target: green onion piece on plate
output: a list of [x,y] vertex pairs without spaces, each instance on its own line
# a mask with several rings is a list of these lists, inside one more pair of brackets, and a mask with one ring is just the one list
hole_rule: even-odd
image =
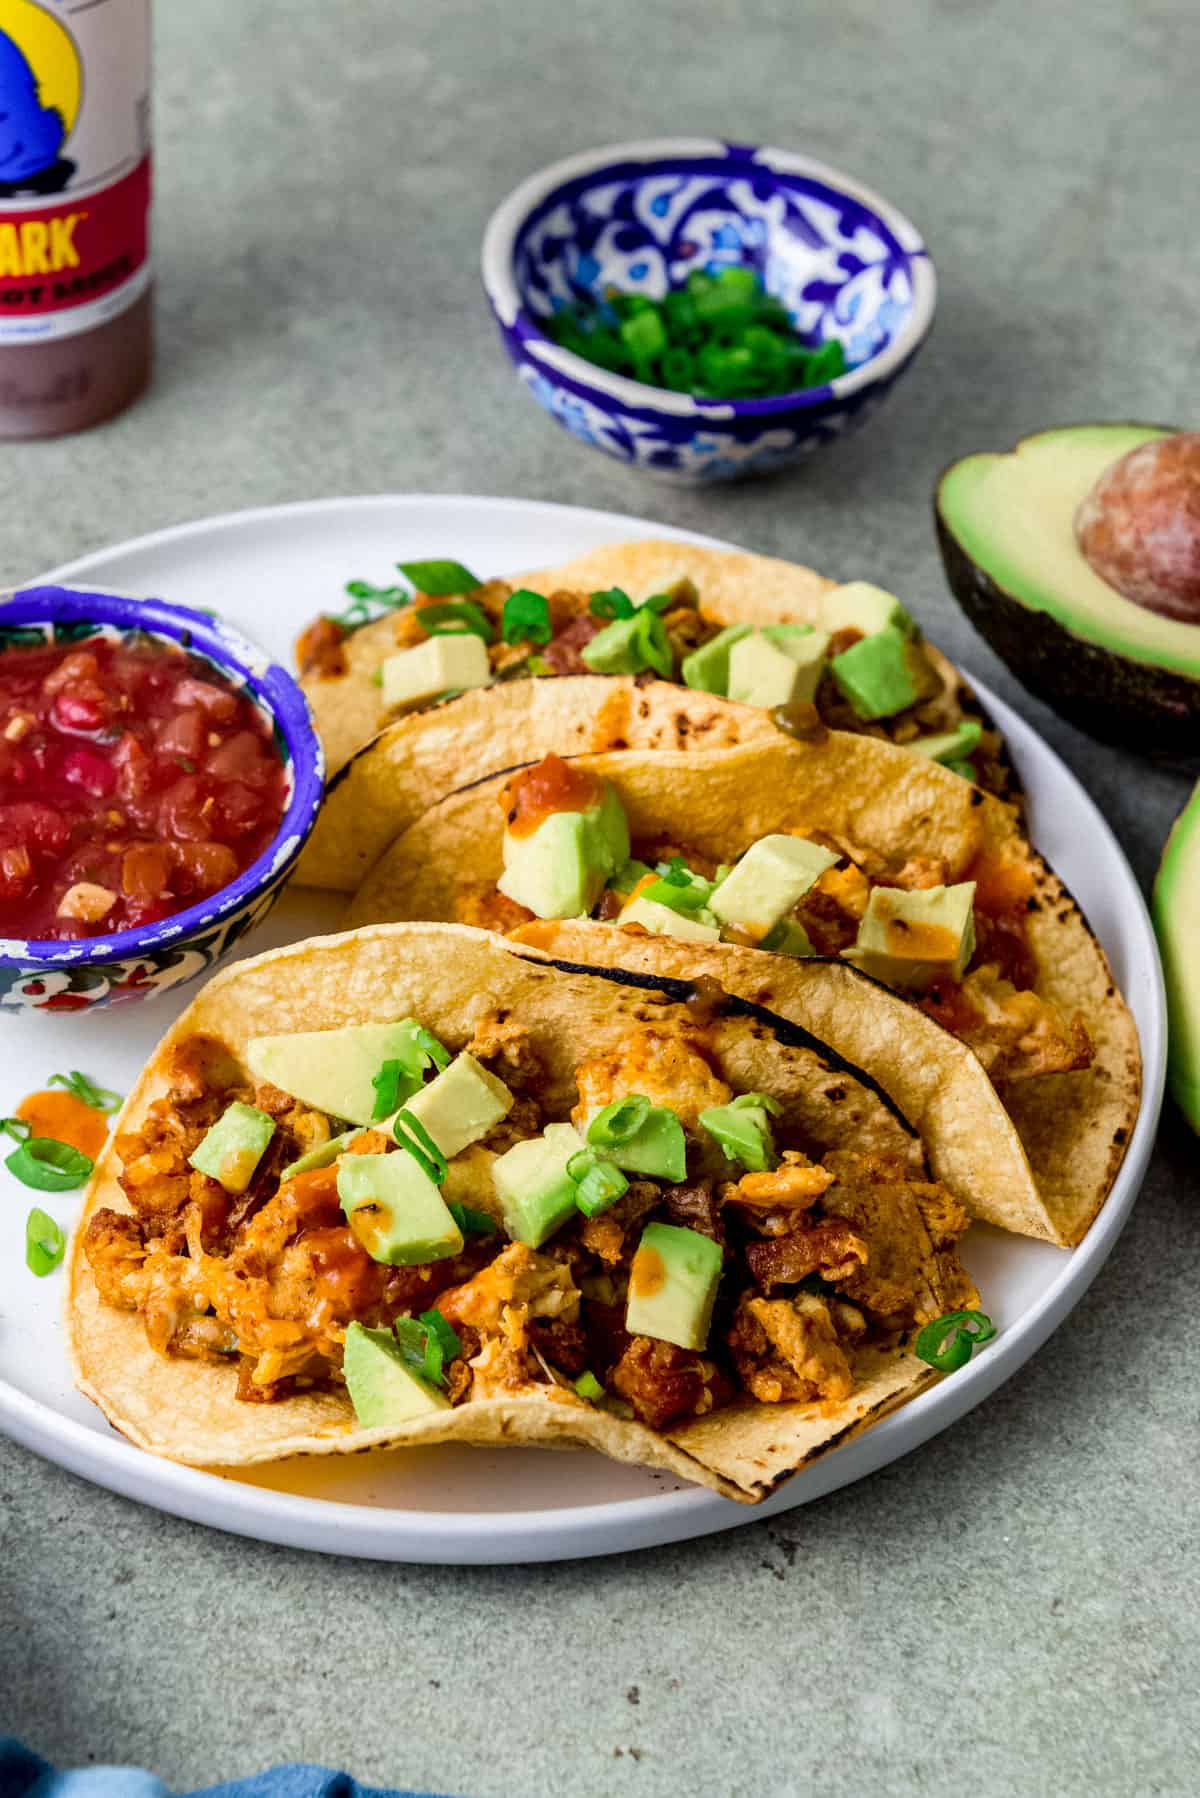
[[574,1383],[574,1389],[578,1395],[592,1402],[596,1402],[604,1396],[605,1389],[596,1377],[591,1371],[585,1371]]
[[997,1332],[990,1318],[979,1310],[963,1310],[945,1314],[925,1325],[916,1338],[914,1349],[916,1355],[939,1372],[948,1373],[959,1370],[969,1361],[975,1347],[993,1338]]
[[30,1137],[7,1157],[5,1165],[23,1184],[39,1190],[58,1192],[74,1190],[83,1184],[92,1173],[94,1164],[90,1158],[71,1145],[51,1138]]
[[61,1086],[88,1107],[107,1114],[118,1110],[123,1101],[123,1096],[113,1090],[99,1086],[78,1070],[73,1070],[66,1074],[52,1074],[47,1083],[48,1087]]
[[26,1263],[31,1272],[40,1277],[46,1276],[60,1264],[65,1252],[66,1238],[59,1224],[42,1209],[35,1207],[29,1213],[26,1226]]

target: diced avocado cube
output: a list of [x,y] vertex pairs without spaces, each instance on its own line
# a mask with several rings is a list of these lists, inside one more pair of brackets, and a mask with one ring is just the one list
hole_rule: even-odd
[[509,1113],[516,1101],[505,1084],[484,1067],[469,1053],[464,1051],[439,1074],[408,1101],[405,1109],[423,1125],[445,1158],[449,1160],[483,1137]]
[[586,1145],[571,1123],[548,1124],[540,1137],[520,1142],[493,1162],[491,1172],[494,1188],[503,1212],[506,1230],[511,1238],[535,1249],[575,1215],[577,1186],[567,1171],[568,1164]]
[[753,627],[749,624],[739,624],[726,627],[710,640],[684,658],[681,665],[682,683],[691,688],[721,696],[728,695],[730,652],[733,646],[751,633]]
[[344,1347],[343,1372],[358,1422],[365,1428],[397,1424],[425,1414],[450,1408],[448,1396],[419,1377],[407,1366],[396,1339],[390,1330],[368,1328],[355,1321],[347,1329]]
[[213,1124],[188,1158],[192,1167],[218,1181],[231,1194],[242,1194],[247,1190],[257,1167],[275,1132],[275,1121],[265,1113],[240,1101],[229,1104],[218,1120]]
[[497,884],[502,893],[544,919],[585,916],[597,902],[609,877],[629,859],[629,835],[624,811],[611,784],[606,782],[600,802],[584,811],[559,811],[548,814],[528,836],[515,836],[507,830],[503,842],[504,870]]
[[580,651],[582,659],[595,673],[626,674],[640,672],[645,666],[643,647],[644,623],[636,610],[631,616],[615,619],[598,632]]
[[888,984],[922,991],[939,980],[959,981],[975,949],[974,911],[974,881],[913,891],[888,887],[873,887],[854,947],[845,951],[845,958],[867,973]]
[[920,643],[893,625],[862,639],[832,659],[829,666],[839,690],[860,717],[868,721],[890,716],[934,696],[942,684]]
[[759,948],[772,953],[798,957],[812,956],[815,951],[806,931],[798,921],[785,918],[780,920],[760,943]]
[[639,924],[653,934],[661,934],[685,940],[714,941],[720,937],[718,926],[703,921],[694,914],[677,911],[673,908],[638,894],[623,907],[616,920],[619,925]]
[[631,1266],[625,1328],[632,1334],[649,1336],[696,1352],[705,1349],[724,1259],[720,1245],[696,1230],[654,1222],[645,1227]]
[[944,763],[948,770],[971,782],[975,782],[977,778],[975,769],[971,761],[955,759]]
[[376,1154],[344,1156],[338,1165],[338,1196],[355,1238],[375,1261],[395,1266],[419,1265],[458,1254],[463,1248],[463,1237],[438,1188],[413,1155],[401,1151]]
[[728,697],[739,702],[770,709],[799,701],[810,702],[819,684],[829,640],[825,632],[805,630],[786,635],[767,634],[769,630],[784,631],[786,627],[767,627],[741,639],[730,651]]
[[624,1171],[638,1173],[676,1184],[686,1178],[686,1138],[678,1117],[666,1107],[652,1107],[638,1130],[629,1138],[617,1144],[593,1142],[589,1123],[589,1145],[602,1153]]
[[329,1166],[338,1159],[359,1131],[357,1126],[306,1152],[280,1171],[280,1182],[296,1178],[302,1174]]
[[383,706],[388,709],[419,705],[450,690],[459,691],[489,685],[492,675],[487,646],[475,632],[447,632],[430,637],[418,644],[387,657],[381,665],[381,697]]
[[352,1025],[328,1030],[259,1037],[248,1041],[242,1058],[257,1080],[269,1082],[309,1106],[364,1127],[372,1121],[377,1095],[373,1082],[386,1060],[399,1060],[407,1064],[414,1057],[413,1036],[419,1025],[411,1018],[390,1023]]
[[968,758],[979,745],[982,733],[982,726],[978,720],[964,718],[953,730],[913,740],[906,745],[912,752],[942,763],[949,764]]
[[897,597],[873,584],[863,581],[855,581],[841,585],[826,593],[821,603],[825,627],[830,632],[856,628],[865,637],[894,626],[908,635],[914,628],[912,619]]
[[728,1159],[739,1161],[750,1171],[764,1171],[775,1167],[775,1152],[770,1117],[764,1105],[746,1101],[752,1095],[744,1095],[738,1102],[708,1108],[700,1112],[698,1122],[717,1142]]
[[710,911],[724,924],[736,926],[761,941],[838,858],[836,854],[807,839],[780,833],[766,836],[751,845],[727,877],[716,887],[709,900]]

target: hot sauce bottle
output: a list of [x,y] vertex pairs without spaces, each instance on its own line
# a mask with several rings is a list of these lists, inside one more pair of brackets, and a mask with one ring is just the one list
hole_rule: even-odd
[[0,438],[51,436],[85,428],[119,412],[144,389],[151,367],[152,303],[148,229],[151,182],[150,123],[150,0],[0,0]]

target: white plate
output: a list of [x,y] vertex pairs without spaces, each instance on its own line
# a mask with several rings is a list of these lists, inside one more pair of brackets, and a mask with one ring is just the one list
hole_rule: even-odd
[[[1094,1279],[1129,1214],[1151,1151],[1164,1078],[1165,1022],[1161,975],[1147,915],[1131,870],[1100,813],[1065,766],[1019,717],[980,687],[1004,731],[1030,796],[1033,835],[1089,915],[1136,1016],[1146,1064],[1142,1113],[1113,1193],[1085,1242],[1072,1253],[976,1226],[963,1251],[1001,1333],[964,1370],[812,1467],[754,1509],[588,1453],[446,1448],[280,1464],[251,1478],[225,1478],[155,1459],[128,1445],[72,1387],[62,1347],[59,1275],[37,1281],[24,1267],[23,1229],[29,1194],[0,1171],[0,1423],[14,1438],[74,1472],[142,1502],[214,1526],[283,1544],[383,1559],[453,1563],[538,1561],[627,1550],[726,1529],[813,1500],[907,1453],[975,1406],[1037,1350]],[[529,502],[463,497],[386,496],[329,501],[241,513],[169,530],[76,561],[46,578],[215,607],[280,657],[311,614],[336,605],[347,577],[386,582],[397,560],[449,553],[487,574],[559,562],[609,540],[653,534],[700,542],[713,541],[629,517]],[[0,1102],[6,1110],[53,1071],[78,1066],[110,1086],[126,1088],[185,999],[166,999],[97,1014],[8,1018],[0,1026]],[[245,948],[251,952],[331,926],[338,902],[291,894]],[[46,1201],[65,1226],[76,1209],[70,1196]]]

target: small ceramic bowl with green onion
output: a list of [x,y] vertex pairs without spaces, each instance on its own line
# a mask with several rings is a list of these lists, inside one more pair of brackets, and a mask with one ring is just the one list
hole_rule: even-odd
[[831,168],[791,152],[712,141],[667,139],[610,146],[571,157],[532,176],[496,208],[484,237],[482,278],[504,345],[522,381],[542,407],[574,436],[620,460],[670,479],[697,484],[783,468],[862,424],[910,364],[932,323],[936,294],[934,268],[916,228],[888,202]]

